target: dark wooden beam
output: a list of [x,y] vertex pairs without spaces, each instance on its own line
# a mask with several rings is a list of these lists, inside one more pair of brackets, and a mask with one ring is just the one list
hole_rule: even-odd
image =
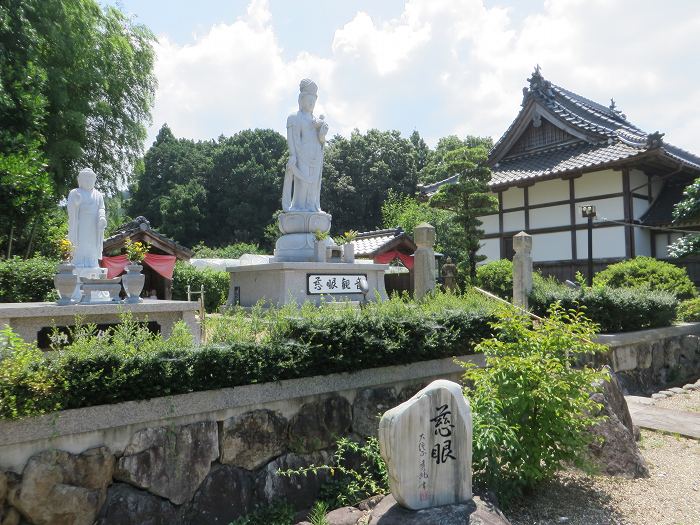
[[570,217],[571,241],[571,248],[572,260],[576,261],[577,257],[577,242],[575,226],[576,224],[575,188],[574,181],[573,177],[569,179],[569,189]]

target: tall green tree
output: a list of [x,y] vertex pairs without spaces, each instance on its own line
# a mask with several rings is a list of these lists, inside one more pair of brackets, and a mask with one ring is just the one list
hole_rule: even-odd
[[466,257],[457,265],[472,283],[476,276],[476,263],[485,258],[477,254],[480,245],[479,241],[483,234],[479,217],[495,212],[497,205],[496,197],[489,193],[488,186],[491,176],[491,171],[486,165],[488,151],[483,146],[464,147],[447,152],[444,157],[445,171],[448,177],[457,176],[455,183],[443,185],[428,201],[431,206],[450,211],[454,214],[452,219],[462,230],[463,235],[458,240]]
[[153,69],[153,36],[145,27],[135,24],[115,8],[102,9],[95,0],[3,0],[0,4],[0,192],[2,201],[0,237],[4,254],[18,252],[30,254],[46,232],[63,230],[54,227],[57,217],[54,213],[58,201],[75,182],[75,175],[79,167],[90,166],[98,173],[100,188],[112,191],[127,178],[135,159],[140,155],[155,88]]
[[417,183],[416,152],[413,143],[400,135],[399,131],[381,131],[373,129],[363,134],[356,130],[352,132],[349,139],[336,135],[329,143],[325,153],[321,203],[323,208],[333,215],[333,227],[340,232],[352,229],[362,231],[375,229],[382,224],[381,207],[388,195],[390,189],[399,194],[414,195]]
[[424,184],[428,184],[441,181],[449,177],[454,174],[450,170],[451,159],[447,156],[452,152],[465,148],[481,147],[489,151],[493,144],[492,139],[488,137],[468,136],[463,139],[455,135],[450,135],[439,139],[434,151],[431,151],[427,157],[427,161],[420,170],[419,175],[419,181]]

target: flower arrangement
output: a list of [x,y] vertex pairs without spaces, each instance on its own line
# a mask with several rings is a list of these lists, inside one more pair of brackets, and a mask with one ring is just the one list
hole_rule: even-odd
[[325,232],[318,229],[314,231],[315,240],[320,241],[327,239],[329,236],[328,232]]
[[358,232],[354,230],[349,230],[338,236],[333,239],[337,245],[342,245],[350,243],[356,239],[358,235]]
[[57,243],[58,250],[60,254],[61,260],[64,262],[68,262],[71,260],[73,251],[73,244],[70,240],[66,238],[61,238]]
[[140,242],[141,241],[132,242],[131,239],[126,239],[125,244],[125,248],[127,257],[129,261],[133,264],[137,264],[141,263],[144,259],[150,247],[148,244]]

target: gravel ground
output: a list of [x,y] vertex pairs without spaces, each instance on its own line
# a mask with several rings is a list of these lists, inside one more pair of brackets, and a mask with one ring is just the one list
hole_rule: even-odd
[[686,411],[700,412],[700,391],[696,390],[681,394],[677,394],[671,397],[665,399],[655,400],[655,407]]
[[700,442],[693,440],[651,431],[642,430],[640,448],[649,466],[651,478],[631,480],[601,476],[588,476],[578,471],[567,471],[560,474],[555,480],[540,488],[537,493],[505,512],[513,525],[538,525],[566,523],[572,525],[700,525]]

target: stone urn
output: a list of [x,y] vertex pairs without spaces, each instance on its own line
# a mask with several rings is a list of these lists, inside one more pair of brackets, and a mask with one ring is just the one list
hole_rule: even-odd
[[349,242],[342,245],[343,254],[342,258],[344,263],[354,263],[355,250],[354,249],[355,247],[353,243]]
[[72,303],[72,297],[78,284],[78,277],[75,273],[75,266],[67,262],[63,262],[58,265],[56,274],[54,277],[54,284],[60,298],[56,301],[58,305],[67,305]]
[[126,274],[122,276],[122,284],[128,297],[126,301],[128,303],[137,303],[142,302],[140,295],[143,289],[145,282],[145,277],[141,272],[144,266],[134,263],[132,263],[126,266]]

